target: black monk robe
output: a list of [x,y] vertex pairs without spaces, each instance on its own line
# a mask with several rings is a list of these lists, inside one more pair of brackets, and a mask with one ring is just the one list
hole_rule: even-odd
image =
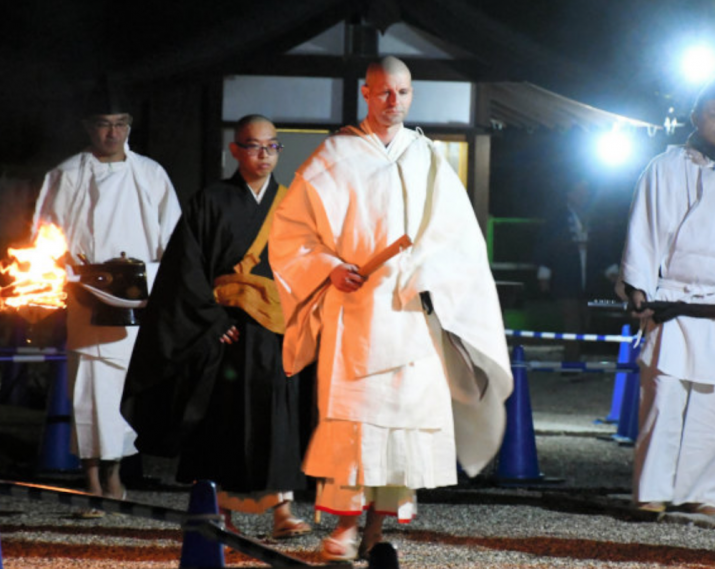
[[[240,308],[221,306],[213,299],[214,278],[231,273],[253,243],[276,196],[279,185],[272,179],[260,205],[238,172],[232,178],[213,185],[194,195],[185,209],[163,257],[142,322],[128,372],[122,403],[122,413],[138,434],[137,446],[141,452],[157,456],[180,457],[177,479],[183,482],[209,478],[229,491],[294,490],[306,487],[300,468],[303,447],[312,415],[310,376],[285,378],[281,357],[283,336],[265,329]],[[267,249],[251,273],[272,279]],[[239,329],[239,342],[229,345],[218,340],[233,324]]]

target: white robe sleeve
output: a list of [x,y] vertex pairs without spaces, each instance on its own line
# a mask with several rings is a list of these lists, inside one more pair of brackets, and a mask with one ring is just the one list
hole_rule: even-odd
[[321,236],[320,228],[326,228],[328,223],[321,205],[314,197],[314,192],[309,183],[298,173],[287,194],[275,212],[269,242],[269,258],[280,297],[286,325],[283,347],[284,367],[288,376],[295,374],[317,358],[317,341],[320,328],[319,305],[324,293],[329,285],[329,275],[332,270],[344,262],[336,255],[334,243],[326,243]]
[[687,214],[690,202],[693,199],[691,185],[687,183],[688,177],[687,169],[691,163],[682,154],[683,150],[677,149],[655,158],[641,176],[637,184],[631,207],[628,229],[621,267],[622,281],[644,292],[649,300],[655,299],[660,269],[671,248],[680,225]]
[[149,293],[151,291],[160,263],[161,258],[165,251],[172,234],[181,214],[180,205],[173,186],[167,174],[163,168],[158,165],[157,180],[156,182],[159,189],[160,198],[157,211],[159,232],[158,237],[158,249],[156,252],[156,259],[151,259],[146,262],[147,282]]
[[652,164],[642,175],[638,181],[631,206],[629,226],[623,255],[621,272],[623,281],[634,288],[644,291],[648,299],[653,299],[657,288],[658,271],[663,254],[663,241],[667,241],[665,234],[667,230],[662,227],[662,218],[660,214],[663,198],[659,193],[659,178],[657,168]]

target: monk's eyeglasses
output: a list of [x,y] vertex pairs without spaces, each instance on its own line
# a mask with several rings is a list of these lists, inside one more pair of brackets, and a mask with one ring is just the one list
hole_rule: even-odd
[[124,121],[112,122],[100,120],[92,122],[92,126],[97,130],[109,130],[113,128],[117,130],[122,132],[127,130],[132,123],[129,121]]
[[256,144],[245,144],[237,142],[235,144],[246,151],[247,154],[251,156],[256,156],[260,154],[262,150],[266,152],[266,155],[273,156],[279,153],[283,150],[284,146],[278,142],[269,144],[264,146]]

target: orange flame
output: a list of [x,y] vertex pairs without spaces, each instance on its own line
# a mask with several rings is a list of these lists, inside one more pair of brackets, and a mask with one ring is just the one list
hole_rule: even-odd
[[61,230],[53,224],[45,224],[40,227],[34,244],[30,247],[20,249],[8,248],[8,256],[15,260],[0,272],[13,278],[13,282],[2,290],[0,297],[0,309],[7,307],[18,308],[29,306],[45,308],[64,308],[66,296],[64,289],[66,281],[66,271],[57,263],[67,251],[66,240]]

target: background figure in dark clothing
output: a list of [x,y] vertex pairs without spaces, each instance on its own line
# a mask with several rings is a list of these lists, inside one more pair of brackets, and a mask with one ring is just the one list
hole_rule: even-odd
[[180,457],[177,478],[182,483],[206,478],[220,485],[219,503],[231,528],[230,510],[261,512],[273,507],[274,537],[289,537],[310,531],[309,525],[291,515],[292,490],[305,488],[306,482],[300,469],[302,456],[301,431],[310,419],[311,405],[300,405],[302,376],[285,377],[281,356],[284,325],[268,259],[266,243],[273,210],[286,191],[272,176],[281,148],[274,125],[265,117],[252,115],[239,120],[230,149],[240,165],[233,178],[212,185],[192,197],[172,237],[158,275],[132,359],[121,410],[138,433],[137,446],[149,454]]
[[[537,278],[541,292],[550,294],[558,304],[562,319],[564,332],[583,333],[588,325],[588,314],[584,295],[587,283],[589,230],[588,226],[587,209],[590,199],[590,190],[587,182],[582,179],[568,185],[565,194],[565,200],[554,209],[547,218],[540,231],[535,251],[535,262],[537,266]],[[577,342],[567,342],[564,359],[570,361],[579,358],[579,346]]]

